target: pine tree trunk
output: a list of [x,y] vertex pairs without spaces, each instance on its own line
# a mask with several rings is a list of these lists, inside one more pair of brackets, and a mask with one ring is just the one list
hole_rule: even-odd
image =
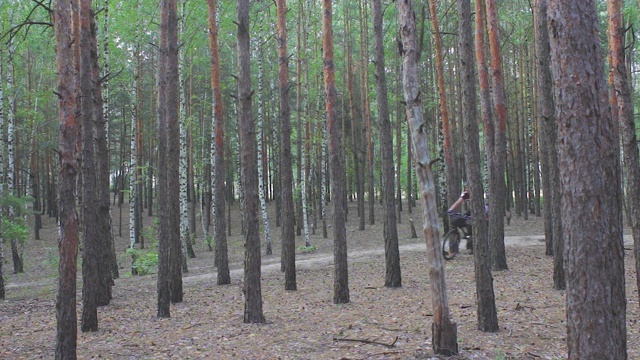
[[[110,156],[109,145],[110,141],[109,134],[110,117],[109,96],[109,82],[107,79],[110,75],[110,62],[109,41],[110,37],[109,28],[109,0],[104,0],[103,6],[104,10],[103,35],[103,73],[102,77],[106,80],[101,81],[102,94],[98,97],[98,101],[102,101],[102,108],[95,111],[101,111],[102,117],[98,119],[96,125],[98,158],[100,162],[98,168],[99,174],[98,176],[101,208],[99,217],[102,225],[101,231],[105,237],[105,250],[110,259],[107,265],[110,267],[111,275],[111,282],[115,279],[119,278],[119,269],[113,234],[112,221],[112,216],[110,206]],[[94,71],[98,70],[96,64],[94,64]],[[99,102],[96,106],[100,106]]]
[[554,269],[553,278],[555,290],[565,289],[565,278],[563,250],[564,244],[562,232],[560,183],[558,163],[557,136],[557,128],[555,116],[555,108],[552,90],[552,77],[550,65],[550,59],[549,36],[547,24],[547,16],[548,0],[536,0],[535,16],[536,28],[536,51],[538,78],[538,114],[542,129],[541,138],[543,145],[542,159],[543,171],[543,191],[545,195],[544,205],[545,227],[545,235],[548,243],[550,243],[553,256]]
[[79,235],[79,227],[75,201],[76,176],[79,169],[78,162],[77,146],[79,137],[78,123],[76,117],[76,70],[74,66],[75,50],[77,42],[69,35],[73,33],[73,6],[71,0],[58,0],[53,14],[56,50],[58,108],[60,125],[59,147],[60,153],[60,229],[58,294],[56,302],[56,318],[57,322],[55,359],[76,359],[77,329],[76,300],[77,254]]
[[107,306],[112,298],[111,286],[115,284],[113,270],[117,268],[117,259],[111,229],[111,219],[109,195],[109,163],[109,156],[107,134],[107,128],[103,112],[104,108],[100,70],[98,60],[98,44],[95,14],[91,13],[91,59],[92,102],[93,112],[93,117],[92,121],[95,125],[94,153],[95,165],[95,192],[94,196],[96,217],[96,225],[98,235],[96,239],[98,259],[98,270],[100,279],[97,296],[97,306]]
[[424,121],[418,85],[417,52],[417,45],[415,21],[415,15],[412,0],[400,0],[398,4],[399,12],[399,22],[402,44],[404,96],[407,120],[410,129],[416,164],[416,170],[421,188],[423,212],[423,228],[427,243],[427,256],[430,267],[429,271],[432,296],[433,323],[432,328],[433,349],[436,354],[450,356],[458,353],[457,334],[457,328],[455,323],[451,322],[446,291],[445,277],[438,222],[438,216],[435,199],[434,178],[431,168],[426,130],[422,125]]
[[277,0],[277,37],[279,66],[278,70],[279,98],[280,109],[279,120],[281,125],[280,150],[280,184],[282,203],[282,245],[281,266],[285,274],[285,290],[297,290],[295,258],[295,235],[293,189],[293,177],[291,143],[291,118],[289,99],[287,35],[286,26],[286,17],[287,9],[286,0]]
[[435,0],[429,0],[431,22],[434,34],[437,82],[437,88],[439,97],[440,113],[442,123],[444,162],[446,177],[446,195],[447,193],[446,203],[453,204],[458,197],[461,191],[460,183],[457,180],[457,171],[452,144],[452,124],[450,124],[445,84],[445,78],[443,56],[442,42],[440,33]]
[[220,82],[220,67],[218,37],[218,28],[216,23],[217,5],[217,0],[208,0],[209,48],[210,46],[213,115],[212,124],[213,141],[211,143],[211,176],[213,180],[212,199],[214,219],[215,259],[216,266],[218,267],[217,280],[218,285],[230,284],[230,277],[227,246],[225,208],[225,200],[226,192],[225,188],[224,139],[224,120],[222,96]]
[[627,209],[630,214],[631,226],[634,242],[635,265],[636,271],[636,287],[640,289],[640,176],[638,145],[634,116],[634,111],[631,88],[625,61],[624,36],[625,32],[621,10],[623,0],[608,0],[609,37],[610,57],[613,81],[611,92],[616,100],[613,105],[617,106],[617,112],[622,142],[623,161],[626,178],[626,195]]
[[[469,0],[459,0],[458,4],[459,28],[459,41],[462,101],[463,106],[461,116],[463,120],[463,126],[466,173],[468,178],[468,186],[471,194],[484,194],[484,189],[482,181],[478,123],[477,118],[477,105],[474,50],[471,20],[471,8]],[[487,332],[495,332],[499,330],[493,285],[493,280],[490,269],[488,236],[484,202],[483,196],[472,195],[471,200],[471,213],[473,221],[473,248],[475,273],[478,329]]]
[[385,281],[385,287],[401,287],[401,270],[396,219],[394,178],[393,139],[389,114],[385,66],[382,12],[381,0],[372,0],[372,11],[374,31],[374,48],[376,88],[380,133],[382,164],[382,190],[383,206],[385,257],[386,270]]
[[167,74],[166,115],[167,124],[166,131],[168,148],[166,153],[167,173],[167,192],[169,216],[170,256],[170,278],[171,300],[173,304],[182,302],[183,297],[182,280],[182,248],[180,238],[180,204],[179,195],[180,187],[179,180],[180,130],[179,126],[180,90],[179,70],[178,13],[177,0],[167,0],[167,35],[166,52],[167,60],[165,70]]
[[489,43],[491,55],[491,66],[493,103],[495,110],[494,152],[491,156],[495,158],[492,163],[493,167],[492,173],[493,185],[491,193],[490,214],[490,239],[492,266],[492,270],[508,270],[507,266],[504,241],[504,223],[506,190],[504,177],[506,160],[506,137],[507,109],[505,104],[504,83],[502,72],[502,63],[498,33],[498,27],[497,10],[495,0],[485,0]]
[[568,359],[627,359],[626,304],[623,237],[622,232],[621,190],[618,125],[607,105],[607,85],[598,29],[598,13],[596,1],[573,0],[565,1],[550,0],[548,11],[548,23],[556,112],[558,124],[558,145],[562,198],[562,218],[566,280],[566,314]]
[[333,16],[331,0],[322,0],[322,40],[323,70],[325,87],[327,122],[329,137],[329,148],[331,169],[333,213],[334,219],[334,294],[333,303],[338,304],[349,303],[348,270],[346,233],[346,213],[345,170],[341,136],[337,115],[337,93],[335,83],[335,76],[333,42]]
[[244,195],[243,199],[244,207],[244,216],[246,223],[245,246],[244,281],[244,323],[264,323],[265,319],[262,308],[261,275],[261,259],[258,212],[259,199],[258,192],[258,173],[257,169],[255,129],[253,124],[251,78],[250,71],[250,38],[249,33],[250,27],[249,16],[250,4],[249,0],[237,0],[238,70],[238,100],[239,104],[238,127],[241,146],[241,179]]
[[82,274],[83,282],[81,332],[98,331],[97,298],[100,281],[98,260],[99,256],[97,207],[94,138],[93,124],[94,120],[92,97],[93,87],[91,72],[91,59],[92,43],[91,36],[92,0],[80,0],[79,5],[79,13],[77,17],[80,29],[79,38],[80,73],[78,75],[80,79],[79,97],[81,104],[81,113],[79,121],[81,125],[82,167],[82,233],[83,237]]

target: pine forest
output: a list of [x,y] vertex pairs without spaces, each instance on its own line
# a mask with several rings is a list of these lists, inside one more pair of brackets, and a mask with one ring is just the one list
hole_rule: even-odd
[[640,161],[634,108],[640,101],[636,78],[640,65],[640,0],[296,0],[0,0],[0,359],[78,359],[628,359],[640,359]]

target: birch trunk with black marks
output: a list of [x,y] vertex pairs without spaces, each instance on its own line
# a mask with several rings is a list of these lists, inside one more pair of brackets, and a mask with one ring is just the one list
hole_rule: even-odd
[[[180,145],[179,164],[179,197],[180,219],[180,243],[182,251],[181,263],[183,272],[188,274],[187,253],[187,247],[190,242],[189,221],[188,182],[188,163],[187,158],[188,154],[187,133],[187,128],[186,124],[187,118],[184,70],[185,54],[185,46],[179,47],[179,58],[178,62],[179,70],[179,85],[180,99],[179,122],[179,141]],[[180,0],[180,11],[181,13],[179,27],[179,35],[185,37],[186,22],[187,18],[185,10],[186,0]]]
[[263,127],[264,119],[263,82],[264,75],[262,41],[263,31],[263,22],[261,21],[259,25],[258,37],[255,41],[258,42],[258,108],[257,125],[258,177],[259,195],[261,214],[263,220],[266,249],[266,255],[272,255],[272,246],[269,221],[267,213],[267,207],[265,195],[265,187],[264,185],[265,171],[263,164],[265,156],[263,149],[263,145],[264,131]]

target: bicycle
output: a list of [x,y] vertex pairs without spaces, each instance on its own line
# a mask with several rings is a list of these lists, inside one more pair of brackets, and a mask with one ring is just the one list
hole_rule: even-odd
[[472,238],[471,224],[469,222],[471,215],[462,214],[455,212],[449,212],[448,214],[451,219],[451,224],[452,228],[444,235],[442,247],[443,255],[445,260],[452,260],[458,252],[461,240],[466,240],[467,244],[471,244]]

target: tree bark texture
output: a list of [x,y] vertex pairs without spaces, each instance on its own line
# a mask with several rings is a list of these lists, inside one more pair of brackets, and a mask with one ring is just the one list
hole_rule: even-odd
[[634,242],[635,265],[636,271],[636,286],[640,290],[640,169],[637,137],[634,116],[634,107],[632,99],[632,93],[625,58],[624,36],[625,32],[621,10],[623,0],[608,0],[608,7],[609,27],[610,67],[613,78],[612,90],[616,103],[620,133],[622,144],[622,148],[626,189],[625,195],[627,210],[630,214],[631,226]]
[[217,0],[207,0],[208,8],[209,40],[211,59],[211,70],[213,113],[213,130],[214,138],[212,142],[212,177],[213,181],[212,202],[214,209],[214,222],[215,256],[218,269],[217,276],[217,285],[223,285],[230,284],[230,274],[228,260],[227,238],[226,234],[225,197],[224,128],[224,113],[220,80],[220,66],[218,36],[218,28],[216,23],[217,7]]
[[280,135],[280,179],[282,211],[281,217],[282,245],[281,263],[285,276],[285,290],[297,290],[295,258],[295,213],[293,197],[293,176],[291,142],[291,119],[289,99],[288,60],[286,22],[287,5],[285,0],[276,1],[277,9],[277,49],[279,65],[278,70],[279,105],[279,118],[281,130]]
[[454,150],[452,147],[453,136],[449,116],[447,101],[443,56],[442,42],[440,33],[436,8],[436,0],[429,0],[429,4],[431,23],[434,33],[435,53],[437,80],[437,86],[442,124],[444,160],[447,187],[446,191],[448,204],[453,204],[457,199],[461,191],[461,187],[454,157]]
[[495,109],[495,129],[493,140],[485,134],[485,141],[494,141],[494,151],[490,156],[494,158],[490,181],[492,188],[490,199],[490,227],[489,231],[492,263],[493,270],[508,270],[507,266],[504,241],[504,221],[506,188],[505,184],[506,144],[507,111],[504,92],[504,79],[502,71],[502,60],[500,52],[499,30],[498,24],[496,0],[485,0],[489,43],[491,58],[491,70],[493,105]]
[[91,69],[91,5],[91,0],[80,0],[78,18],[80,28],[79,37],[80,72],[78,75],[80,79],[79,99],[81,104],[80,124],[81,128],[82,164],[81,168],[82,174],[82,231],[83,239],[82,272],[83,283],[82,294],[82,311],[81,328],[82,332],[98,331],[97,298],[100,283],[99,268],[99,238],[98,229],[95,162],[92,93],[93,89]]
[[77,338],[76,292],[77,262],[77,255],[79,236],[79,225],[75,202],[76,178],[79,169],[77,147],[79,136],[78,123],[76,117],[76,93],[75,48],[77,44],[72,37],[73,17],[73,2],[69,0],[57,0],[53,14],[56,49],[58,108],[60,125],[59,144],[60,156],[59,183],[60,187],[59,198],[60,220],[59,259],[58,295],[56,302],[56,313],[57,327],[55,359],[74,359],[78,356],[76,350]]
[[457,334],[457,327],[455,323],[451,322],[446,291],[445,275],[440,237],[434,180],[428,146],[428,138],[425,127],[420,97],[417,62],[418,48],[417,44],[414,7],[412,0],[401,0],[397,2],[399,10],[399,21],[402,45],[403,69],[402,75],[404,100],[406,104],[406,116],[411,135],[416,171],[420,186],[423,211],[423,230],[425,235],[427,248],[427,257],[432,295],[433,322],[432,327],[433,349],[436,354],[451,356],[458,353]]
[[471,21],[471,11],[470,0],[458,0],[459,30],[459,38],[462,102],[463,133],[464,137],[465,163],[468,180],[468,187],[471,194],[471,211],[473,227],[473,246],[476,290],[478,330],[488,332],[495,332],[499,330],[491,270],[491,266],[484,198],[484,189],[482,181],[479,136],[479,129],[477,117],[477,104],[474,49]]
[[393,151],[393,137],[391,127],[388,102],[383,37],[383,28],[381,0],[372,0],[372,9],[374,32],[374,57],[376,85],[376,92],[379,120],[382,164],[382,194],[383,206],[385,257],[385,286],[394,288],[402,286],[401,277],[400,256],[399,251],[395,203],[395,188],[394,183],[395,179]]
[[335,84],[335,72],[333,42],[333,16],[331,0],[322,0],[322,32],[323,68],[326,102],[325,106],[327,117],[327,124],[329,136],[329,161],[331,168],[331,192],[333,205],[334,229],[334,294],[333,303],[338,304],[350,302],[348,279],[347,243],[346,238],[346,188],[344,159],[342,149],[342,135],[337,115],[337,92]]
[[626,359],[626,325],[625,320],[626,304],[624,270],[624,253],[622,233],[621,190],[618,128],[607,103],[607,90],[598,27],[596,0],[571,0],[567,1],[549,0],[548,24],[558,127],[558,144],[562,199],[562,217],[567,286],[566,293],[567,341],[568,359]]
[[255,133],[252,110],[252,97],[250,69],[250,57],[249,14],[250,4],[249,0],[237,0],[238,69],[238,97],[239,105],[238,126],[241,148],[241,181],[244,194],[243,200],[244,206],[244,216],[246,223],[245,244],[244,279],[244,323],[264,323],[265,319],[263,314],[261,288],[261,255],[260,251],[258,182]]
[[167,54],[166,70],[167,75],[166,94],[166,117],[167,125],[166,129],[168,150],[166,154],[167,174],[167,191],[170,231],[170,273],[171,303],[181,303],[183,298],[182,277],[182,250],[180,238],[180,204],[179,193],[180,189],[179,176],[180,141],[179,118],[179,82],[178,59],[179,48],[178,39],[178,23],[177,0],[167,0],[167,42],[166,46]]
[[557,138],[557,130],[550,63],[549,33],[547,27],[547,18],[548,0],[537,0],[535,10],[536,60],[538,81],[537,94],[538,107],[537,112],[541,129],[542,165],[543,191],[545,195],[544,207],[545,227],[545,234],[551,241],[554,259],[554,269],[553,280],[555,289],[566,289],[563,250],[564,245],[562,234],[560,184],[558,161]]

